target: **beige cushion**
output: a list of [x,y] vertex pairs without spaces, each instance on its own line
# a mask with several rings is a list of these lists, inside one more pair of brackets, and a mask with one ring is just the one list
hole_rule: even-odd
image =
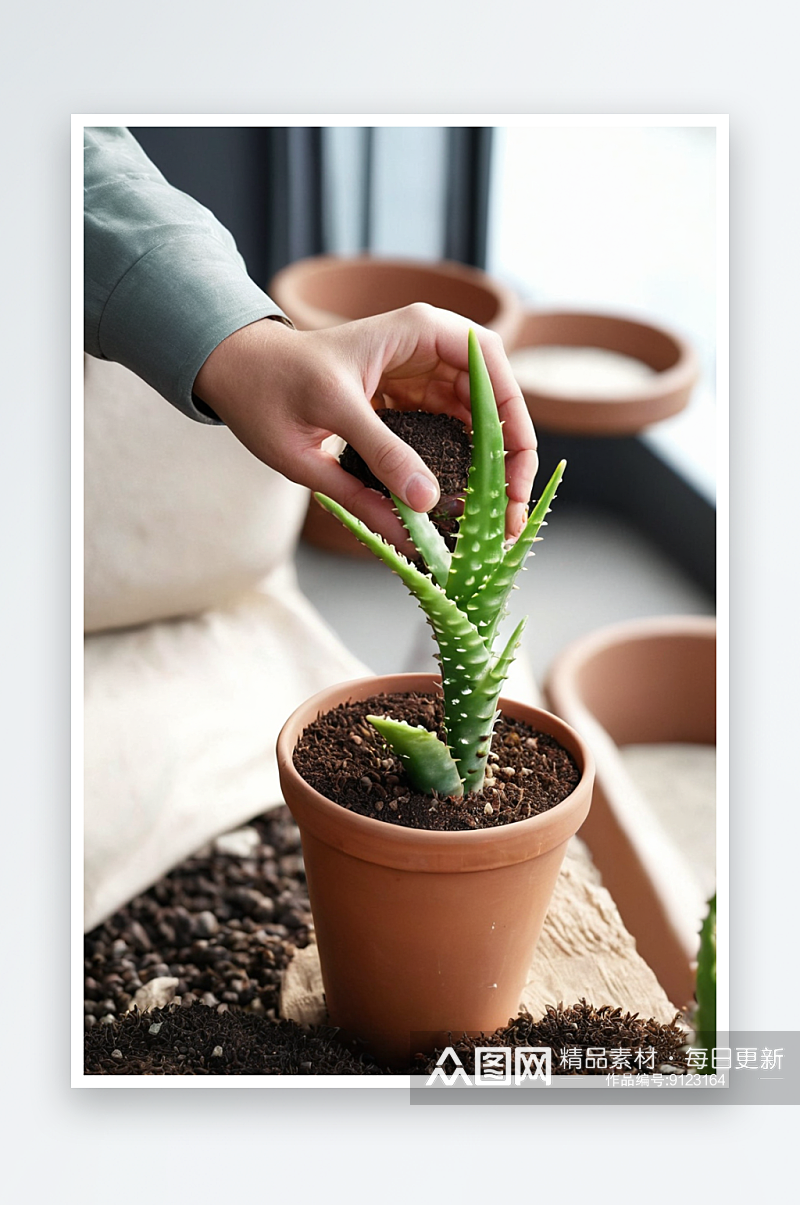
[[291,557],[307,507],[308,492],[268,468],[249,453],[226,428],[196,423],[185,417],[125,367],[86,356],[85,361],[85,589],[84,628],[89,632],[200,612],[245,591]]
[[90,929],[208,840],[281,802],[274,746],[280,727],[295,707],[322,688],[369,672],[339,642],[297,588],[291,560],[308,495],[251,457],[226,430],[192,423],[121,366],[89,359],[87,364],[85,492],[86,500],[85,780],[84,784],[85,926]]
[[89,636],[85,648],[85,925],[88,930],[213,837],[282,802],[274,747],[280,727],[297,705],[325,686],[364,675],[369,671],[343,648],[297,589],[289,566],[273,575],[268,586],[195,618],[154,623],[130,630]]

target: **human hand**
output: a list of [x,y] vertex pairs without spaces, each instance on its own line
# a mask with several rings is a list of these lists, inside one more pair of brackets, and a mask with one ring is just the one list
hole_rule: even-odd
[[439,484],[418,455],[377,418],[370,402],[375,396],[391,408],[446,413],[470,425],[467,331],[475,328],[493,386],[504,431],[509,504],[506,516],[506,536],[516,538],[524,523],[538,461],[533,426],[498,335],[452,313],[417,302],[402,309],[319,331],[300,332],[267,318],[242,328],[223,341],[205,361],[195,381],[194,392],[208,404],[252,453],[290,479],[333,498],[400,548],[407,545],[407,536],[389,501],[348,474],[321,444],[333,433],[342,437],[357,450],[378,479],[416,511],[429,511],[439,499]]

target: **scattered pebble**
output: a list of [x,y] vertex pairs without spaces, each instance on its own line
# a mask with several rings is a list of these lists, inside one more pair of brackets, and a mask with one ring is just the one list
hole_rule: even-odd
[[258,830],[252,826],[246,826],[217,837],[213,843],[213,848],[216,853],[225,856],[240,858],[250,858],[257,849],[261,840]]
[[140,1012],[147,1012],[154,1008],[162,1007],[174,1001],[179,981],[176,977],[160,976],[152,979],[136,991],[132,1002],[131,1009],[135,1008]]

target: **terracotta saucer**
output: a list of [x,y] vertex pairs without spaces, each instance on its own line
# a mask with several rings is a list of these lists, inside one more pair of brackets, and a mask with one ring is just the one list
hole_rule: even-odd
[[515,292],[482,271],[449,261],[424,261],[366,256],[346,257],[331,255],[312,257],[293,263],[276,274],[268,288],[269,294],[301,330],[322,329],[348,321],[389,311],[419,301],[458,313],[499,333],[506,343],[514,340],[521,316],[521,304]]
[[527,311],[523,316],[516,338],[509,346],[510,355],[534,348],[574,349],[600,349],[641,362],[646,368],[640,379],[626,380],[624,388],[615,393],[613,384],[604,388],[602,365],[597,365],[598,387],[571,389],[567,381],[558,389],[525,379],[520,356],[515,366],[519,384],[534,422],[539,429],[562,433],[592,436],[621,436],[634,434],[650,424],[674,415],[685,407],[698,376],[698,363],[694,352],[684,340],[664,328],[627,318],[597,313]]

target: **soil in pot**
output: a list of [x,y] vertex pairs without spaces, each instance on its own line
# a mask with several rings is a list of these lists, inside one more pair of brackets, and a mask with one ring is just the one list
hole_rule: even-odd
[[444,738],[442,698],[417,692],[374,695],[369,699],[345,703],[320,715],[303,733],[294,752],[294,766],[310,786],[329,799],[358,814],[405,827],[442,831],[462,831],[510,824],[547,811],[569,796],[580,780],[580,770],[572,757],[553,737],[534,730],[521,721],[501,714],[495,725],[484,791],[458,800],[421,794],[412,787],[401,763],[366,719],[366,715],[386,715],[437,731]]
[[[445,414],[432,414],[421,411],[404,411],[384,409],[375,412],[385,425],[414,449],[437,478],[441,493],[440,502],[430,517],[452,550],[457,533],[457,520],[463,509],[463,496],[466,488],[471,457],[471,440],[466,426],[458,420]],[[358,452],[348,444],[339,459],[342,467],[355,476],[364,484],[388,497],[390,492],[372,473]]]

